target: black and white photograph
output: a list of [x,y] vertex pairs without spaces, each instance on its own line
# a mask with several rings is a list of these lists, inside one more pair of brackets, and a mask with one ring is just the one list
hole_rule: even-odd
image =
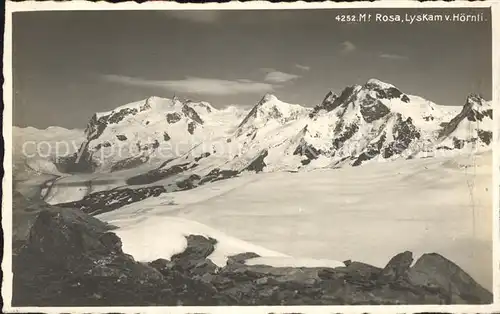
[[262,306],[285,309],[295,306],[406,305],[492,305],[497,264],[494,260],[494,190],[493,186],[494,108],[492,27],[494,16],[491,5],[392,6],[292,7],[252,8],[249,3],[215,4],[212,8],[159,5],[150,9],[131,4],[128,10],[108,4],[83,7],[55,4],[25,10],[22,3],[8,5],[5,81],[4,139],[6,144],[3,214],[6,239],[13,238],[5,248],[3,297],[11,297],[5,312],[24,308],[79,307],[74,311],[97,312],[99,307],[193,307]]

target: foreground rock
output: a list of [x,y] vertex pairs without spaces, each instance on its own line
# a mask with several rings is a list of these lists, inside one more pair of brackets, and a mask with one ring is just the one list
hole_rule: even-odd
[[[29,231],[26,237],[18,236],[16,253],[13,258],[14,283],[13,306],[82,306],[99,305],[103,306],[148,305],[323,305],[386,304],[476,304],[492,302],[492,294],[483,288],[455,264],[438,254],[425,254],[410,268],[413,261],[412,252],[404,252],[393,257],[383,269],[359,262],[345,261],[346,266],[337,268],[275,267],[264,265],[246,265],[245,261],[259,256],[251,252],[244,253],[229,257],[226,266],[218,267],[208,257],[216,250],[217,243],[215,239],[194,235],[187,236],[187,247],[184,252],[172,256],[171,260],[159,259],[146,264],[135,261],[133,257],[123,252],[121,241],[106,224],[77,210],[44,205],[31,219],[32,223],[27,224]],[[30,203],[26,201],[15,205],[28,208]]]
[[[275,267],[264,265],[246,265],[244,261],[259,256],[251,252],[229,257],[226,266],[220,269],[206,267],[211,261],[202,262],[199,257],[212,253],[213,239],[206,239],[200,236],[189,236],[187,249],[190,253],[174,256],[171,263],[172,268],[182,268],[186,276],[211,284],[221,294],[241,305],[306,305],[407,304],[479,304],[492,302],[492,294],[478,284],[468,275],[456,265],[439,254],[425,254],[417,260],[414,266],[410,267],[413,261],[412,253],[407,251],[394,256],[383,269],[359,262],[345,261],[346,267],[331,268],[287,267]],[[192,263],[193,259],[198,267],[183,268],[178,266]],[[194,252],[204,252],[203,255]]]
[[56,210],[61,212],[65,220],[78,222],[79,221],[85,221],[86,227],[97,232],[102,233],[115,229],[116,227],[112,226],[86,214],[79,210],[71,209],[63,210],[63,211],[40,200],[27,198],[18,192],[13,192],[13,228],[12,232],[13,242],[13,254],[16,255],[22,247],[26,245],[29,239],[32,228],[38,217],[41,211],[52,211]]
[[12,302],[14,306],[64,306],[147,305],[213,305],[222,303],[214,291],[206,287],[174,270],[170,271],[168,277],[149,265],[135,261],[132,256],[125,254],[121,248],[121,240],[113,233],[108,231],[105,225],[96,224],[97,219],[84,214],[76,215],[73,209],[52,207],[38,212],[25,241],[16,241],[18,253],[13,256],[13,269],[14,277]]

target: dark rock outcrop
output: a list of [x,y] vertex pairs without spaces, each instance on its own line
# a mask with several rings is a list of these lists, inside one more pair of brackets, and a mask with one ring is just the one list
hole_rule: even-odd
[[188,131],[191,135],[195,133],[194,132],[196,128],[196,124],[193,122],[189,122],[187,130],[188,130]]
[[164,141],[169,141],[171,138],[167,132],[165,132],[164,131],[163,136]]
[[356,96],[355,90],[356,86],[349,86],[344,89],[339,97],[336,98],[332,104],[327,107],[330,111],[340,106],[345,106],[351,102]]
[[196,162],[197,162],[202,159],[205,158],[209,157],[211,154],[208,152],[206,152],[202,154],[197,157],[194,158]]
[[191,107],[187,105],[183,105],[182,110],[182,111],[184,114],[185,115],[194,121],[200,124],[203,124],[204,122],[195,110]]
[[258,173],[262,171],[266,165],[266,164],[264,160],[267,157],[268,153],[267,149],[265,149],[246,167],[242,170],[245,171],[254,171]]
[[358,156],[352,164],[352,166],[358,166],[362,164],[364,162],[372,159],[381,153],[381,151],[386,139],[386,134],[387,133],[383,132],[375,143],[371,143],[371,144],[367,146],[366,150]]
[[336,94],[331,91],[327,93],[327,94],[321,103],[313,108],[313,110],[309,115],[310,118],[312,118],[316,115],[322,110],[324,110],[328,112],[336,108],[334,107],[340,103],[336,102],[338,103],[334,102],[340,97],[336,95]]
[[199,182],[201,178],[199,175],[193,174],[187,178],[176,182],[176,186],[181,190],[189,190],[194,188],[197,187],[197,183]]
[[109,116],[105,116],[108,124],[115,124],[121,122],[126,116],[133,115],[137,114],[138,110],[134,108],[123,108],[117,112],[113,111]]
[[396,281],[407,278],[407,274],[411,265],[413,261],[412,253],[406,250],[405,252],[398,254],[392,258],[386,266],[380,273],[378,277],[379,282],[391,282]]
[[360,111],[363,118],[367,123],[370,123],[377,120],[382,118],[390,113],[390,109],[386,106],[378,99],[373,99],[367,96],[364,100],[360,107]]
[[491,297],[491,293],[482,287],[458,266],[451,261],[436,253],[425,254],[420,257],[409,271],[408,277],[410,282],[414,285],[420,286],[432,290],[446,291],[449,296],[449,301],[454,304],[459,303],[476,304],[492,302]]
[[320,154],[322,153],[321,150],[317,149],[312,145],[307,143],[307,142],[302,139],[299,144],[296,148],[293,153],[293,155],[297,155],[304,156],[309,160],[308,164],[311,160],[317,159]]
[[167,192],[163,186],[149,186],[135,189],[125,188],[92,193],[86,196],[82,200],[58,204],[59,207],[77,208],[84,212],[92,215],[96,215],[114,210],[123,206],[146,199],[150,197],[156,197],[163,193]]
[[[13,254],[16,255],[20,248],[27,243],[30,235],[30,231],[40,212],[46,210],[54,210],[54,207],[41,200],[28,198],[14,190],[13,195],[12,218]],[[113,229],[116,227],[103,222],[76,209],[64,209],[61,212],[67,220],[81,221],[85,221],[90,229],[103,233]]]
[[245,261],[249,259],[254,258],[260,257],[261,256],[253,252],[244,252],[246,253],[242,253],[231,256],[229,256],[227,261],[227,265],[229,265],[237,263],[243,263],[243,265]]
[[[106,115],[99,116],[94,114],[87,125],[85,130],[86,140],[81,145],[76,155],[75,153],[75,159],[69,166],[67,172],[89,172],[89,169],[95,170],[88,166],[96,163],[92,160],[93,150],[89,150],[89,145],[91,141],[98,139],[108,126],[108,125],[117,124],[128,116],[138,114],[138,109],[124,108],[117,111],[113,111]],[[100,149],[101,145],[95,149],[96,150]]]
[[60,156],[56,159],[54,164],[59,171],[63,173],[70,173],[68,174],[77,173],[92,173],[98,166],[96,162],[92,160],[92,156],[88,153],[87,149],[82,151],[83,156],[78,160],[78,153],[74,153],[70,155],[64,156]]
[[233,170],[222,170],[218,168],[214,168],[205,176],[200,180],[199,185],[204,184],[209,182],[213,182],[228,179],[237,176],[239,173],[239,171]]
[[119,161],[112,165],[110,171],[113,172],[128,169],[134,168],[141,165],[145,163],[149,160],[149,156],[134,156]]
[[455,137],[453,137],[452,140],[453,144],[453,148],[458,149],[462,149],[465,145],[466,142],[463,140],[459,139]]
[[125,135],[121,134],[117,135],[116,134],[117,139],[121,141],[123,141],[127,140],[127,137]]
[[[477,121],[482,121],[486,116],[493,120],[492,110],[490,109],[481,110],[482,105],[484,101],[480,96],[476,95],[469,95],[460,113],[447,123],[444,123],[439,133],[439,138],[444,138],[448,136],[455,131],[459,124],[465,119],[472,122]],[[474,107],[475,103],[477,105],[475,109]]]
[[410,100],[408,96],[403,93],[398,89],[392,86],[390,87],[382,87],[378,84],[371,81],[367,82],[363,87],[370,90],[375,91],[377,98],[382,99],[391,99],[398,98],[402,101],[408,103]]
[[404,120],[399,112],[396,116],[396,121],[392,131],[394,135],[394,141],[389,144],[384,150],[384,158],[389,158],[395,154],[399,154],[409,148],[411,143],[416,139],[420,139],[421,134],[415,126],[414,127],[413,121],[410,117]]
[[478,132],[478,136],[482,142],[483,142],[487,145],[489,145],[492,141],[492,136],[493,136],[491,131],[486,131],[478,129],[477,132]]
[[157,168],[141,174],[129,178],[125,181],[129,185],[141,185],[150,184],[165,179],[172,178],[175,180],[175,184],[170,187],[174,190],[169,190],[169,192],[183,190],[188,190],[207,183],[231,178],[237,176],[240,172],[236,170],[222,170],[218,168],[214,168],[206,175],[202,177],[195,173],[187,174],[181,179],[176,179],[175,177],[191,170],[195,170],[198,165],[196,162],[211,155],[207,152],[194,158],[193,162],[182,163],[173,165],[169,167],[166,167],[172,160],[166,162]]
[[145,173],[134,176],[127,179],[126,182],[129,185],[139,185],[150,184],[176,175],[193,168],[196,167],[196,164],[188,163],[182,163],[184,164],[179,164],[166,168],[163,167],[163,165],[160,167],[149,171]]
[[181,120],[181,118],[182,118],[180,114],[176,112],[172,113],[168,113],[166,114],[166,118],[168,123],[173,124]]
[[234,177],[238,175],[240,171],[232,170],[220,170],[219,168],[215,168],[206,175],[202,177],[196,174],[191,174],[189,177],[176,182],[176,186],[177,186],[179,190],[187,190],[192,189],[198,186],[212,182],[229,179]]
[[348,140],[359,130],[359,126],[355,123],[347,125],[346,125],[343,129],[341,123],[336,126],[340,126],[341,130],[337,131],[337,135],[334,139],[332,144],[334,149],[340,149],[343,144]]
[[172,256],[171,260],[174,265],[174,269],[177,269],[185,273],[190,273],[195,276],[207,274],[213,274],[218,271],[218,267],[210,260],[206,258],[214,252],[217,241],[211,238],[207,238],[199,235],[190,235],[186,237],[187,243],[187,248],[181,253]]
[[149,151],[149,152],[153,151],[158,148],[160,144],[159,143],[157,139],[154,140],[150,142],[143,143],[140,141],[139,141],[135,143],[136,145],[137,151],[141,152],[142,151]]

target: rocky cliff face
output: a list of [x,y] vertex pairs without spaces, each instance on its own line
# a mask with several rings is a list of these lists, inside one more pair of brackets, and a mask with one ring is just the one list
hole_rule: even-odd
[[348,305],[391,304],[484,304],[492,302],[492,294],[479,285],[454,263],[437,254],[425,254],[411,267],[413,259],[411,252],[404,252],[393,257],[383,269],[359,262],[345,261],[345,267],[329,268],[324,267],[310,268],[274,267],[263,265],[248,265],[244,262],[259,255],[251,252],[230,256],[225,267],[219,267],[207,258],[214,250],[218,240],[197,235],[187,235],[187,249],[168,260],[160,259],[146,263],[135,261],[133,257],[122,251],[121,240],[111,230],[110,226],[77,210],[37,204],[16,195],[15,208],[17,223],[26,219],[26,212],[34,213],[24,236],[14,238],[13,270],[14,274],[13,306],[86,306],[223,305]]
[[336,105],[340,102],[336,100],[340,97],[336,95],[336,94],[331,91],[327,93],[327,94],[321,103],[313,108],[313,110],[309,115],[310,118],[312,118],[316,115],[323,110],[327,112],[331,111],[331,110],[335,109]]
[[439,133],[439,137],[442,141],[439,149],[461,149],[466,146],[472,144],[480,148],[488,147],[492,141],[493,110],[491,103],[486,101],[478,95],[472,94],[467,99],[459,114],[457,115],[447,123],[443,123]]

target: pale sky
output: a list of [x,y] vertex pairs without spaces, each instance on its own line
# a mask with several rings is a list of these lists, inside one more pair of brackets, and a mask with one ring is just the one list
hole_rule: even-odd
[[[339,94],[344,87],[365,82],[372,77],[394,84],[404,92],[421,96],[442,105],[463,105],[468,93],[478,93],[491,100],[491,23],[459,23],[383,24],[379,23],[345,24],[334,20],[339,10],[266,11],[86,11],[28,12],[14,13],[13,21],[14,124],[18,126],[84,128],[94,112],[107,111],[124,104],[153,96],[171,98],[174,94],[183,98],[208,101],[215,107],[221,108],[231,104],[252,107],[268,91],[284,101],[309,106],[318,104],[330,89]],[[399,9],[391,12],[404,14],[411,11]],[[490,20],[489,9],[484,16]]]

